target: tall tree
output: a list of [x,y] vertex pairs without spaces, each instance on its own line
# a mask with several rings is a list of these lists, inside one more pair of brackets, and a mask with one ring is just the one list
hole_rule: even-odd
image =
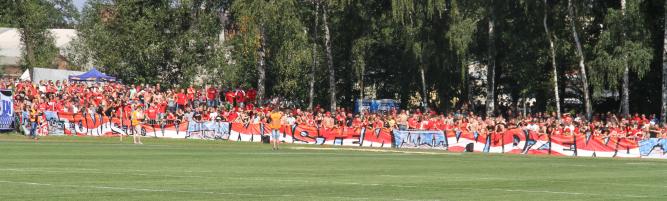
[[40,1],[14,1],[15,15],[16,22],[14,23],[18,26],[21,37],[21,41],[23,45],[23,57],[22,66],[30,70],[30,77],[34,79],[34,67],[47,67],[51,66],[58,52],[57,48],[55,46],[53,37],[48,29],[53,24],[50,20],[49,11],[53,9],[48,2]]
[[553,87],[557,116],[558,120],[562,117],[561,113],[560,98],[558,82],[558,71],[556,63],[556,55],[554,41],[553,37],[549,30],[548,21],[547,22],[549,13],[548,10],[549,6],[547,0],[543,0],[544,12],[543,24],[546,36],[548,40],[549,44],[549,50],[551,65],[553,69],[552,74],[553,72]]
[[575,5],[573,5],[572,0],[568,0],[568,14],[570,19],[571,29],[576,48],[576,52],[579,59],[579,76],[581,80],[584,99],[584,105],[587,119],[588,118],[589,120],[592,116],[592,108],[590,95],[589,90],[589,86],[588,79],[586,71],[585,60],[584,55],[576,26],[577,21],[577,17],[574,9]]
[[319,57],[317,49],[318,49],[317,40],[318,42],[319,18],[319,13],[320,1],[316,0],[313,3],[315,8],[313,12],[314,20],[314,25],[312,29],[313,35],[313,42],[312,46],[313,61],[310,73],[309,74],[309,84],[308,105],[308,109],[312,109],[313,107],[315,91],[315,75],[319,65]]
[[421,105],[424,110],[428,109],[429,99],[425,73],[432,61],[432,55],[435,54],[434,47],[434,38],[429,35],[433,30],[434,18],[441,18],[442,14],[446,11],[446,1],[442,0],[428,1],[394,0],[391,2],[392,16],[402,27],[405,32],[406,49],[410,50],[411,54],[415,58],[421,84]]
[[662,58],[662,95],[661,112],[661,116],[660,120],[663,125],[667,122],[667,1],[665,1],[664,8],[664,25],[663,29],[664,29],[663,33],[664,35],[662,53],[663,53]]
[[215,65],[214,61],[215,51],[211,51],[218,43],[220,33],[222,29],[219,16],[225,1],[184,1],[177,4],[165,1],[116,1],[90,0],[84,8],[80,25],[78,26],[79,38],[85,44],[86,48],[80,48],[91,52],[84,52],[90,55],[94,65],[101,66],[106,72],[116,76],[128,83],[161,83],[165,86],[184,85],[192,84],[196,73]]
[[232,2],[232,18],[237,19],[235,25],[238,32],[230,41],[233,47],[232,54],[234,54],[234,66],[254,74],[252,78],[256,81],[258,90],[258,99],[272,94],[290,98],[294,100],[305,100],[308,96],[308,79],[303,79],[304,75],[308,74],[310,68],[303,68],[312,64],[312,45],[307,32],[308,28],[305,24],[302,14],[309,13],[304,4],[296,0],[278,1],[271,1],[255,1],[251,2],[239,1]]
[[620,109],[622,115],[628,115],[630,108],[630,73],[635,73],[640,80],[650,68],[650,62],[653,58],[653,54],[649,44],[650,30],[646,28],[645,23],[646,20],[642,13],[640,8],[643,1],[631,1],[627,5],[625,0],[620,0],[621,5],[620,10],[611,8],[607,12],[604,22],[604,27],[595,46],[594,53],[596,57],[592,63],[597,67],[592,69],[591,75],[594,87],[599,91],[606,87],[613,91],[617,88],[620,80],[621,88],[621,100]]
[[487,70],[487,83],[486,106],[486,116],[490,117],[494,116],[495,108],[495,90],[496,82],[495,84],[496,70],[496,61],[495,38],[495,21],[494,2],[495,1],[491,0],[488,10],[488,47]]
[[331,34],[329,28],[329,23],[328,18],[329,8],[326,4],[322,6],[323,10],[322,18],[324,29],[324,41],[327,60],[327,64],[329,73],[328,78],[329,76],[329,88],[330,106],[330,110],[333,111],[336,109],[336,78],[335,73],[336,69],[334,68],[332,48],[331,39]]

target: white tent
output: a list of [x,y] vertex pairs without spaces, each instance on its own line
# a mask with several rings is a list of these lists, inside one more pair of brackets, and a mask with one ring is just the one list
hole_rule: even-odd
[[64,70],[44,68],[33,68],[34,72],[33,75],[33,79],[30,79],[29,70],[27,70],[22,74],[21,79],[23,80],[24,76],[27,78],[24,80],[30,80],[34,83],[36,83],[40,81],[59,81],[68,80],[69,76],[75,75],[79,75],[84,73],[86,72],[78,71]]
[[18,78],[22,81],[28,81],[32,80],[30,78],[30,74],[29,69],[27,70]]

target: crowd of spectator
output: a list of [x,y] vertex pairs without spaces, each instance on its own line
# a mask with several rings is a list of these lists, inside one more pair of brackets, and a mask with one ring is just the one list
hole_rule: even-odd
[[[648,116],[636,114],[631,116],[621,116],[611,113],[598,114],[589,120],[582,115],[574,115],[566,114],[560,117],[552,113],[537,113],[524,115],[507,114],[496,117],[483,117],[464,109],[444,114],[433,111],[411,110],[393,110],[380,113],[354,113],[348,108],[338,108],[333,111],[328,111],[318,105],[309,110],[292,106],[286,108],[283,100],[276,98],[257,101],[257,91],[251,88],[226,88],[209,85],[197,88],[191,86],[186,88],[164,88],[159,85],[126,85],[118,83],[89,83],[58,81],[44,81],[37,83],[26,81],[3,80],[0,84],[0,88],[14,89],[14,108],[16,112],[26,112],[30,114],[30,122],[39,123],[44,111],[92,114],[112,118],[128,118],[136,108],[143,109],[142,122],[156,124],[170,124],[188,121],[202,122],[207,121],[222,121],[249,124],[268,123],[270,113],[276,109],[283,113],[281,123],[287,125],[298,124],[325,128],[354,127],[425,130],[463,131],[476,132],[482,134],[497,133],[516,128],[533,131],[539,134],[564,135],[574,135],[589,134],[598,136],[642,139],[649,137],[667,137],[667,127],[660,126],[655,115]],[[258,107],[257,102],[264,103]]]

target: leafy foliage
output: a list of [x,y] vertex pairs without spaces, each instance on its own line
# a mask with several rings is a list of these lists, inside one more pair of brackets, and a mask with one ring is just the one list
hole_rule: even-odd
[[[340,106],[349,107],[360,94],[362,85],[378,98],[400,99],[405,106],[418,106],[409,101],[423,95],[420,72],[425,71],[424,87],[430,97],[429,106],[443,112],[475,102],[483,94],[483,76],[472,77],[470,66],[477,63],[483,70],[489,56],[488,25],[492,10],[495,16],[495,38],[496,92],[500,111],[515,110],[523,98],[536,98],[535,112],[553,108],[553,85],[558,83],[565,111],[582,110],[583,106],[571,100],[581,99],[583,91],[578,76],[578,59],[572,37],[567,1],[548,0],[545,6],[542,1],[428,0],[421,1],[403,0],[378,1],[374,0],[270,0],[252,1],[230,0],[220,1],[204,0],[143,1],[91,0],[83,11],[80,20],[63,15],[64,22],[77,22],[80,40],[73,43],[71,61],[78,63],[92,63],[130,83],[158,83],[178,85],[197,83],[214,83],[229,87],[258,87],[260,61],[264,61],[266,96],[282,96],[297,100],[308,100],[309,74],[314,63],[327,64],[322,21],[325,9],[330,31],[337,100]],[[609,91],[617,91],[626,62],[632,73],[630,83],[633,90],[633,111],[651,111],[656,109],[659,101],[651,96],[661,90],[651,83],[659,82],[662,47],[664,2],[657,0],[629,1],[625,16],[621,15],[618,1],[573,1],[576,12],[575,24],[581,39],[583,54],[586,58],[593,94]],[[328,67],[318,67],[315,71],[315,104],[328,104]],[[553,83],[553,68],[550,63],[547,34],[543,31],[543,18],[548,14],[548,26],[555,45],[557,83]],[[615,110],[618,100],[598,96],[595,109],[599,111]],[[0,24],[8,24],[7,20],[0,19]],[[474,103],[474,109],[482,109]],[[226,40],[220,41],[222,33]]]

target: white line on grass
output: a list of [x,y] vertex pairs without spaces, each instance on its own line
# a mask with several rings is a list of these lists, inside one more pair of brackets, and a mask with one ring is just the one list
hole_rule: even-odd
[[[647,187],[666,188],[667,188],[667,186],[663,185],[656,185],[642,184],[624,183],[618,183],[606,182],[605,185],[607,185],[626,186]],[[548,182],[557,183],[570,183],[583,184],[587,184],[596,185],[601,183],[588,182],[570,181],[562,181],[552,180]]]
[[[577,192],[557,191],[535,190],[512,189],[498,188],[454,188],[438,187],[405,185],[382,184],[370,183],[346,182],[341,182],[318,180],[281,179],[278,180],[282,182],[290,182],[307,183],[343,185],[370,186],[383,186],[387,187],[410,188],[435,189],[466,190],[476,191],[485,190],[499,191],[512,192],[533,193],[563,194],[568,195],[578,195],[595,196],[614,197],[643,198],[648,198],[651,196],[627,194],[607,194],[587,193]],[[195,176],[173,175],[166,175],[162,174],[158,175],[147,174],[125,173],[103,172],[98,171],[94,172],[83,172],[61,171],[56,171],[40,170],[36,169],[32,170],[28,169],[0,169],[0,170],[11,171],[29,171],[53,173],[79,173],[102,174],[120,175],[141,176],[169,177],[182,178],[201,178],[214,179],[217,177],[205,176]],[[250,180],[253,181],[279,181],[274,179],[251,178],[245,177],[221,177],[224,179]],[[51,185],[49,184],[38,184],[41,185]],[[661,186],[652,186],[656,188]],[[481,178],[484,179],[492,179],[490,178]],[[465,177],[457,177],[462,179]],[[471,177],[467,179],[475,179]],[[29,182],[23,182],[26,184]]]
[[627,165],[647,165],[645,166],[654,165],[661,165],[661,164],[650,162],[633,162],[631,163],[624,163]]
[[651,196],[640,195],[626,194],[606,194],[588,193],[576,192],[558,191],[536,190],[511,189],[499,188],[447,188],[445,189],[458,190],[466,190],[477,191],[484,190],[499,191],[510,192],[533,193],[541,193],[552,194],[575,195],[596,196],[611,197],[617,197],[640,198],[650,198]]
[[[321,198],[333,199],[356,200],[365,200],[376,199],[378,198],[360,197],[354,197],[332,196],[313,196],[305,195],[283,194],[264,194],[242,193],[219,192],[209,191],[190,191],[178,190],[162,189],[140,188],[115,187],[109,186],[80,185],[55,184],[43,183],[27,182],[23,182],[0,180],[0,183],[18,184],[29,185],[47,186],[85,188],[114,190],[129,191],[157,192],[178,193],[203,194],[226,195],[244,196],[255,197],[297,197],[314,199]],[[403,201],[416,201],[418,200],[400,199],[392,199],[390,200]]]
[[[175,175],[161,174],[157,175],[153,174],[137,173],[128,173],[108,172],[94,171],[96,172],[74,171],[50,170],[28,169],[0,169],[0,171],[32,172],[57,173],[67,173],[88,174],[115,175],[138,176],[161,177],[184,178],[198,178],[215,179],[219,179],[219,177],[207,176],[183,175]],[[271,181],[290,182],[305,183],[324,184],[345,185],[368,186],[384,186],[388,187],[409,188],[416,188],[419,186],[401,185],[384,184],[370,183],[346,182],[342,182],[319,180],[311,180],[289,179],[266,179],[260,178],[238,177],[222,177],[222,179],[226,179],[258,181]]]

